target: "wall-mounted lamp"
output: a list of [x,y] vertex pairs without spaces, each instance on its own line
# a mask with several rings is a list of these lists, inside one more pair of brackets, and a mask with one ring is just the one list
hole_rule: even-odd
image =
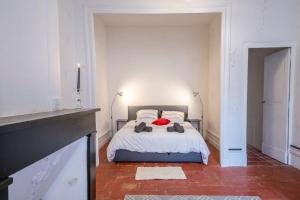
[[203,111],[204,105],[200,95],[200,92],[193,92],[193,97],[196,98],[198,97],[201,105],[201,134],[203,135],[204,134],[203,131],[204,130],[203,127],[204,121],[203,123],[204,116]]
[[113,106],[115,101],[118,96],[123,96],[123,92],[121,91],[120,91],[116,93],[113,98],[111,105],[111,129],[112,135],[114,133],[113,128],[114,130],[113,121]]

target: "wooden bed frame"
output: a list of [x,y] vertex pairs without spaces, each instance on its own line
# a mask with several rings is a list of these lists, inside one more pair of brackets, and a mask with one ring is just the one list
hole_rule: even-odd
[[[139,152],[135,152],[121,149],[122,150],[117,150],[116,153],[114,160],[116,162],[188,162],[201,163],[203,162],[202,158],[201,153],[192,152],[188,153],[158,153],[142,152],[144,153]],[[184,112],[185,120],[189,119],[188,118],[188,106],[186,105],[149,105],[145,106],[129,106],[128,109],[128,121],[137,119],[136,118],[136,112],[142,109],[154,109],[158,110],[158,114],[160,118],[162,111],[177,111]]]

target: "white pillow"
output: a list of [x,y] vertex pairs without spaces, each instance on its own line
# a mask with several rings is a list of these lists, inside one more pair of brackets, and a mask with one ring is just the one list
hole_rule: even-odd
[[151,123],[158,118],[158,110],[148,109],[143,109],[145,110],[140,110],[136,113],[137,115],[137,121],[138,123],[142,122],[149,123],[147,124]]
[[173,111],[163,111],[162,114],[162,118],[165,118],[170,120],[172,124],[173,123],[183,123],[184,121],[184,114],[183,112]]

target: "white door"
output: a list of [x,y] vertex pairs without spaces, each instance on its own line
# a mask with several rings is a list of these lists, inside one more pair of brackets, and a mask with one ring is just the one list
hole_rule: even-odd
[[264,102],[263,109],[263,137],[262,152],[267,155],[284,163],[287,163],[287,157],[288,153],[287,149],[288,143],[288,116],[289,94],[289,80],[290,58],[290,49],[285,49],[278,52],[272,54],[265,57],[264,64]]

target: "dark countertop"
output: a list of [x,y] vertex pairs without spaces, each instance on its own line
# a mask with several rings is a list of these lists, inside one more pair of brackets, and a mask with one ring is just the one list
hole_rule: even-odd
[[69,117],[73,117],[84,114],[88,114],[88,113],[100,111],[100,109],[98,108],[84,108],[80,109],[66,109],[55,111],[46,112],[36,113],[21,115],[5,117],[0,117],[0,134],[4,132],[7,132],[10,127],[12,128],[13,127],[17,126],[20,128],[19,126],[26,125],[26,126],[31,123],[42,121],[46,119],[66,117],[71,118]]

